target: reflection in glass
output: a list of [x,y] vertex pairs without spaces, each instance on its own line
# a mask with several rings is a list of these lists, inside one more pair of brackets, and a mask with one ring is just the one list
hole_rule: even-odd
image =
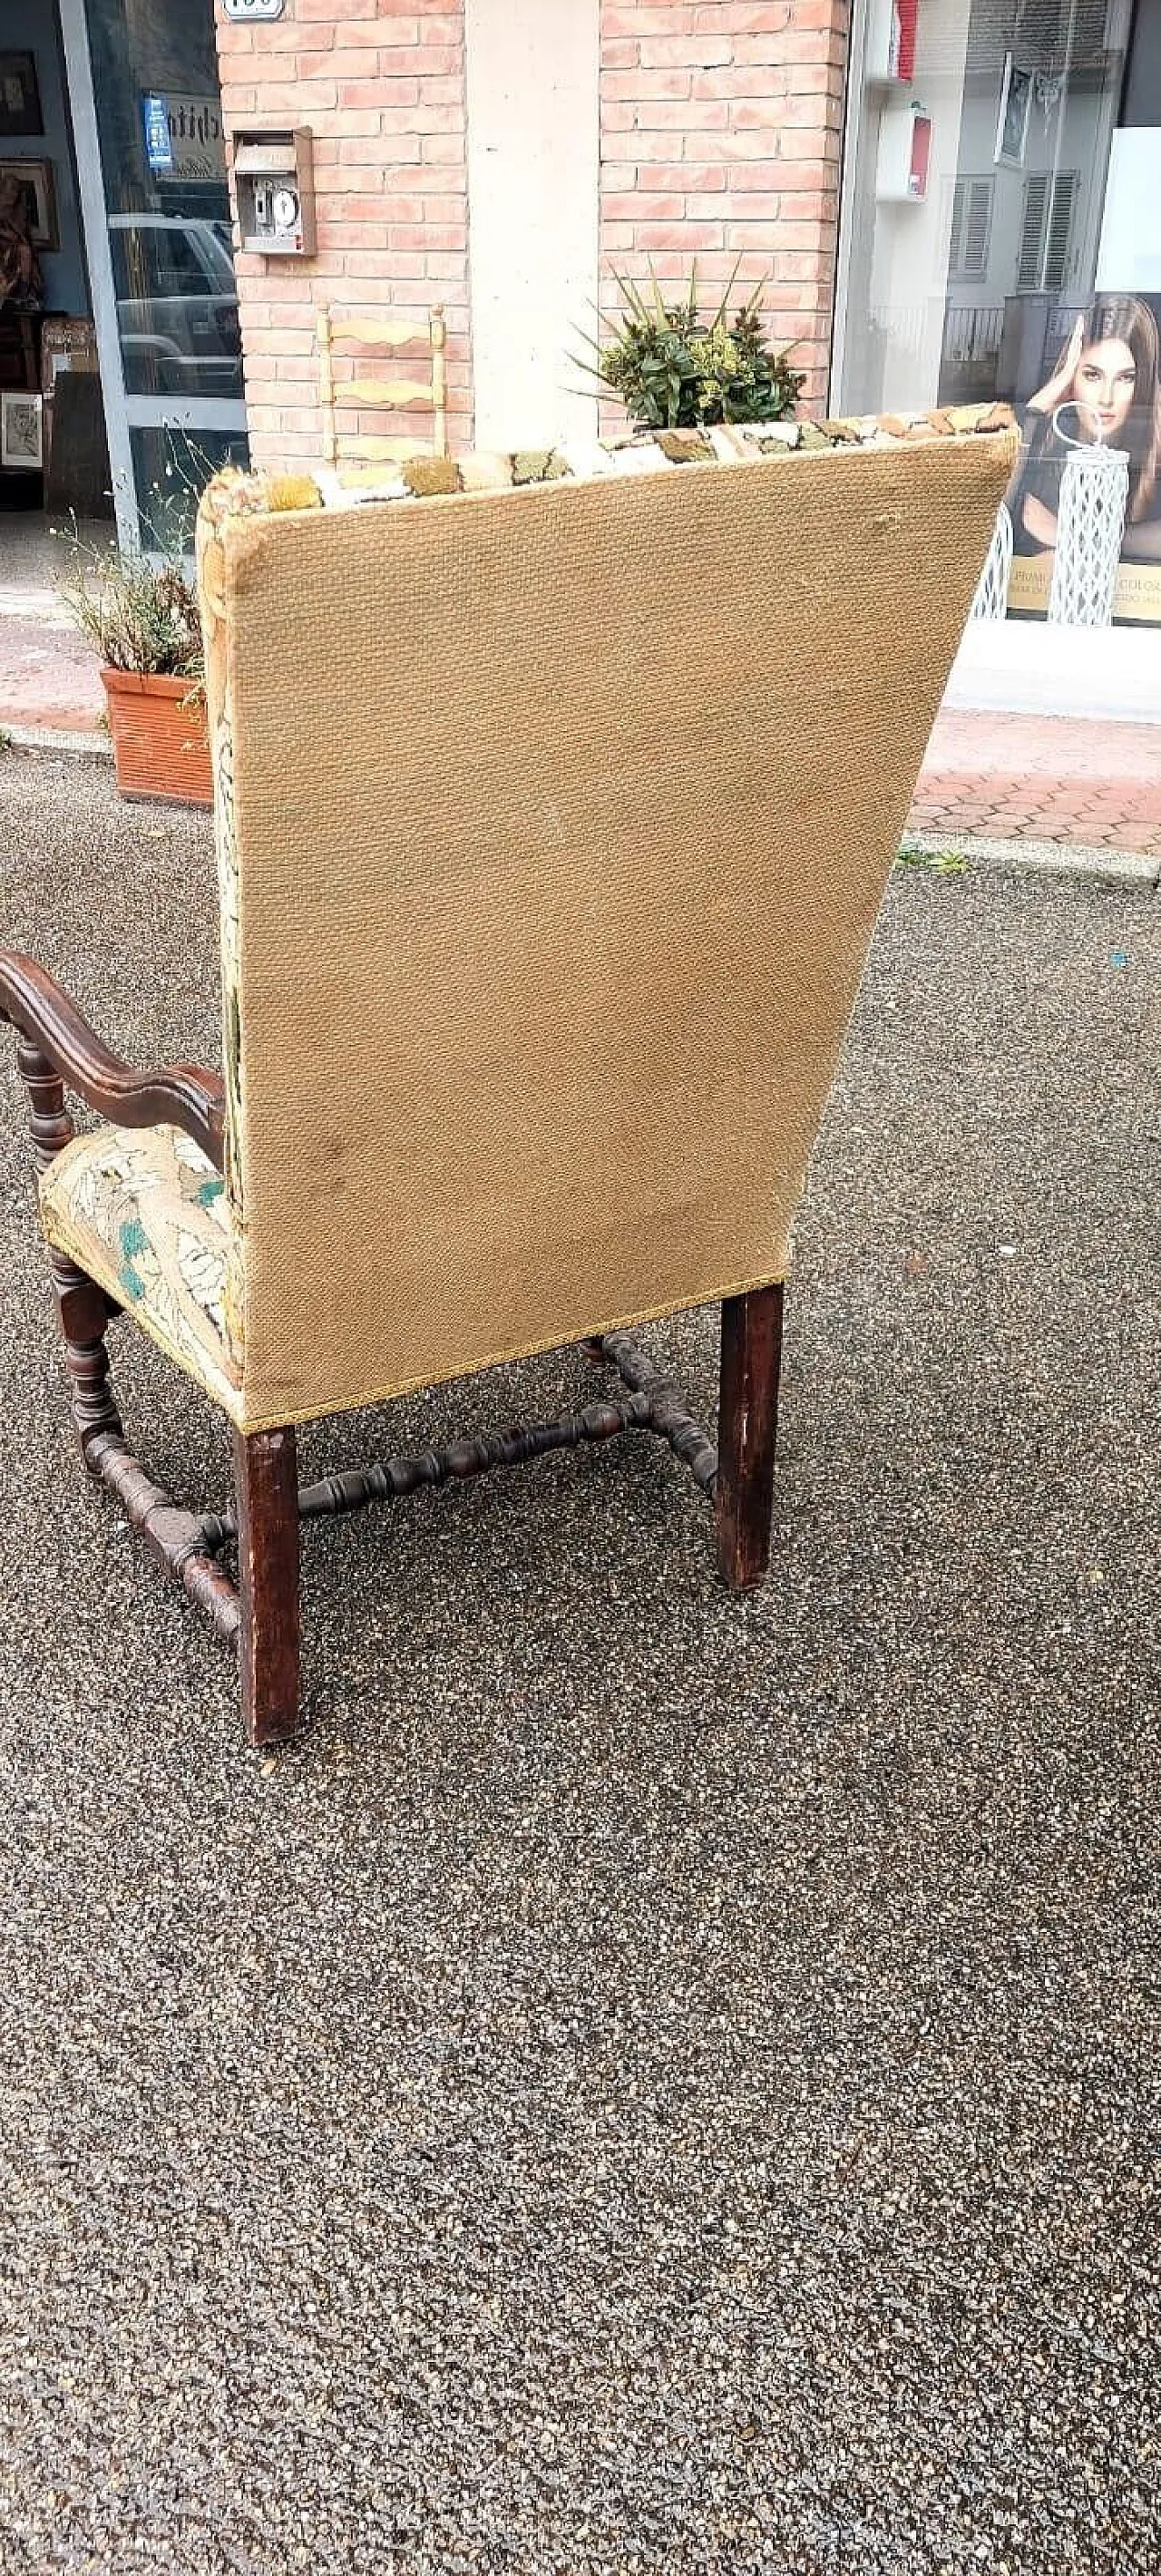
[[135,401],[173,405],[176,424],[185,402],[241,404],[244,393],[212,0],[86,0],[118,335],[144,537],[160,505],[172,503],[175,483],[204,480],[207,463],[226,453],[245,459],[244,435],[213,426],[183,438],[179,429],[143,427]]
[[[912,16],[915,56],[907,82],[892,78],[877,32],[883,11],[870,2],[863,31],[861,98],[844,219],[848,252],[839,404],[853,412],[1004,399],[1023,404],[1041,384],[1093,291],[1106,170],[1125,60],[1117,12],[1064,0],[925,0]],[[914,97],[932,118],[932,145],[926,196],[913,202],[885,197],[882,180],[884,127]]]
[[166,551],[191,551],[198,498],[206,482],[226,464],[245,465],[249,458],[244,430],[233,433],[212,430],[190,431],[168,427],[132,427],[130,435],[143,545]]

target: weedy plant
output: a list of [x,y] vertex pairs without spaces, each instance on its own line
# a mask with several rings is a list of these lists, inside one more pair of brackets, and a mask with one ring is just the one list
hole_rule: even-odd
[[75,528],[61,532],[72,549],[73,569],[58,585],[59,596],[79,627],[95,645],[103,663],[115,669],[144,675],[186,678],[195,688],[203,674],[202,636],[196,594],[181,559],[122,553],[81,542]]
[[141,514],[145,551],[122,551],[83,540],[74,514],[51,534],[67,549],[71,565],[56,585],[62,602],[110,668],[149,676],[187,679],[195,693],[203,679],[203,647],[197,597],[189,566],[196,498],[213,467],[189,441],[188,464],[167,467],[168,489],[151,486],[148,509]]
[[212,804],[213,784],[207,731],[201,622],[188,551],[192,522],[189,503],[197,488],[177,471],[171,492],[150,496],[161,504],[143,522],[145,545],[141,551],[91,543],[80,534],[75,518],[56,532],[71,558],[58,586],[62,601],[99,653],[118,788],[127,796],[162,796],[199,807]]
[[956,875],[968,872],[968,860],[962,852],[945,849],[933,849],[907,840],[897,851],[895,863],[900,866],[915,868],[946,875]]
[[730,321],[728,309],[739,262],[711,318],[700,317],[696,265],[692,268],[688,292],[668,303],[650,265],[650,293],[613,272],[623,305],[605,338],[583,333],[593,356],[578,362],[587,375],[622,403],[635,426],[655,430],[777,420],[793,415],[805,378],[789,364],[790,350],[775,348],[767,337],[761,314],[762,284],[753,290]]

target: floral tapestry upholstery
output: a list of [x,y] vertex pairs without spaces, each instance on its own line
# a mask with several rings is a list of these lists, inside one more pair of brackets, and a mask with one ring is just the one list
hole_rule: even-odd
[[236,1419],[240,1409],[239,1374],[228,1350],[225,1322],[226,1284],[232,1232],[224,1183],[205,1153],[180,1131],[166,1125],[136,1131],[107,1126],[74,1139],[50,1164],[40,1181],[42,1218],[49,1243],[72,1259],[133,1315],[163,1350]]

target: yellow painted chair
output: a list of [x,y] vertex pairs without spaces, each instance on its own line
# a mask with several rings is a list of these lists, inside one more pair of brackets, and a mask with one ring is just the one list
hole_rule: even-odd
[[[377,477],[386,463],[399,462],[424,451],[443,457],[447,451],[446,325],[442,306],[433,307],[426,327],[411,321],[338,315],[330,304],[319,306],[316,319],[324,465],[350,481]],[[431,412],[431,440],[397,437],[338,429],[339,410],[419,410]],[[385,379],[377,374],[336,375],[336,354],[354,351],[357,359],[415,348],[422,343],[430,353],[427,373]]]

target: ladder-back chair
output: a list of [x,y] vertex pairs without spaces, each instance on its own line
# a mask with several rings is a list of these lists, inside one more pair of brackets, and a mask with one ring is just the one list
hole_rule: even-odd
[[[427,326],[411,321],[337,314],[330,303],[319,306],[316,319],[324,466],[351,480],[371,480],[386,465],[426,452],[442,457],[447,453],[446,323],[442,306],[432,308]],[[426,374],[385,380],[377,375],[335,376],[336,350],[370,353],[399,352],[422,344],[429,348],[430,368]],[[431,441],[338,429],[339,410],[423,410],[432,413]]]

